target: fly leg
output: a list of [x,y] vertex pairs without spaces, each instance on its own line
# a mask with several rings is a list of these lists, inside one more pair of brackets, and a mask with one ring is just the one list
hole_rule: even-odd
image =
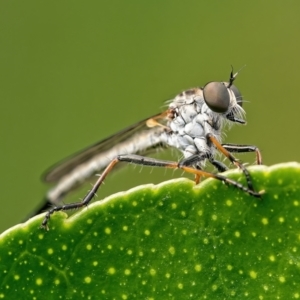
[[210,157],[209,160],[212,165],[220,172],[222,172],[220,173],[224,172],[228,170],[228,167],[226,165],[219,161],[214,159],[215,158]]
[[263,164],[262,163],[262,156],[260,151],[256,146],[252,145],[247,145],[229,144],[222,144],[223,147],[230,152],[237,153],[255,152],[256,154],[256,163],[259,165]]
[[[203,154],[196,154],[184,159],[180,161],[180,164],[186,166],[192,166],[199,170],[201,170],[201,168],[199,165],[200,162],[204,160],[208,159],[211,164],[220,172],[224,172],[224,171],[228,170],[228,167],[224,164],[221,162],[214,159],[211,154],[205,153],[201,153]],[[200,177],[196,175],[195,177],[195,181],[197,185],[200,181]]]
[[67,204],[58,206],[55,206],[52,208],[47,212],[41,225],[41,227],[47,229],[48,231],[48,222],[52,214],[58,211],[65,211],[75,209],[77,209],[88,205],[95,195],[100,186],[101,185],[108,174],[119,161],[120,161],[118,157],[116,157],[116,158],[112,160],[103,172],[94,185],[91,190],[87,193],[82,201]]
[[208,156],[198,157],[194,156],[189,159],[179,162],[168,161],[145,157],[137,155],[119,155],[114,159],[112,160],[104,171],[98,179],[92,189],[89,191],[81,202],[72,203],[54,207],[47,212],[43,221],[41,227],[48,229],[48,222],[52,214],[58,211],[64,211],[81,208],[88,205],[94,197],[97,191],[103,182],[106,177],[118,162],[124,162],[136,164],[146,166],[151,166],[168,168],[173,169],[181,169],[186,172],[194,174],[197,178],[204,177],[208,177],[216,179],[221,181],[226,184],[231,185],[255,197],[260,198],[261,194],[256,192],[252,189],[248,188],[237,182],[219,174],[215,174],[208,172],[188,166],[193,162],[205,159]]
[[[213,178],[221,181],[226,184],[231,185],[255,197],[260,198],[261,194],[248,187],[244,186],[238,182],[230,179],[226,177],[219,174],[216,174],[202,170],[203,169],[193,167],[194,164],[210,157],[209,154],[205,153],[201,155],[194,155],[179,162],[168,161],[136,155],[120,155],[117,157],[118,161],[122,161],[146,166],[161,167],[173,169],[181,169],[186,172],[193,174],[198,178],[202,177]],[[225,167],[221,162],[219,166]]]
[[[229,152],[252,152],[256,151],[258,159],[257,159],[261,164],[261,155],[259,149],[254,146],[241,146],[241,148],[240,148],[236,145],[225,144],[225,146],[224,146],[218,142],[216,138],[211,134],[207,134],[207,138],[209,142],[210,142],[225,156],[229,159],[231,163],[232,163],[236,166],[241,169],[245,176],[247,183],[248,188],[254,192],[255,192],[252,182],[250,174],[246,167],[237,159]],[[243,150],[245,151],[241,151],[241,149]]]

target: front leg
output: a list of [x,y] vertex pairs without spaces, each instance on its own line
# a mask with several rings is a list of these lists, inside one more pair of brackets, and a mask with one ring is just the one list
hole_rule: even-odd
[[254,189],[249,171],[246,168],[242,163],[231,154],[229,150],[228,150],[221,144],[219,142],[213,135],[209,133],[206,136],[208,143],[213,144],[217,150],[221,152],[223,155],[229,159],[231,163],[232,163],[236,166],[241,169],[245,176],[249,190],[255,191],[254,190]]
[[223,147],[230,152],[237,153],[256,152],[256,163],[259,165],[263,164],[262,163],[262,156],[260,151],[257,146],[251,145],[240,145],[236,144],[226,143],[227,144],[222,144]]

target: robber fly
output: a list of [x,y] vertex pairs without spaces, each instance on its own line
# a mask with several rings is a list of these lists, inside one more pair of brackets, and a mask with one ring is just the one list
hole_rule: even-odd
[[[54,206],[46,214],[41,226],[46,228],[51,215],[57,211],[64,211],[83,207],[88,205],[107,176],[119,162],[124,162],[147,166],[161,167],[175,169],[181,169],[186,172],[194,174],[196,183],[198,183],[201,177],[211,177],[237,188],[255,197],[261,197],[262,192],[255,192],[248,169],[230,153],[237,152],[255,152],[257,165],[262,163],[261,153],[257,147],[251,145],[221,144],[221,137],[222,130],[226,123],[233,123],[246,124],[244,117],[245,113],[242,107],[242,97],[239,91],[233,84],[238,72],[233,75],[233,68],[228,82],[209,82],[204,87],[190,89],[183,92],[170,101],[167,109],[163,112],[141,121],[104,140],[97,143],[50,169],[44,177],[45,181],[57,184],[48,192],[46,202],[37,213],[44,211],[50,205]],[[217,150],[230,160],[229,161],[242,170],[247,182],[247,187],[220,174],[215,174],[204,170],[205,162],[210,162],[220,173],[228,169],[225,164],[215,159]],[[65,195],[94,175],[100,172],[101,174],[93,187],[80,202],[62,205],[61,201]],[[180,151],[184,158],[178,162],[161,160],[144,156],[155,149],[167,147],[172,147]]]

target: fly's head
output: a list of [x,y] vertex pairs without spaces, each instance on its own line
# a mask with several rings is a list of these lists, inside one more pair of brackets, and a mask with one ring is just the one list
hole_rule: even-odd
[[233,83],[238,73],[233,74],[233,71],[231,71],[229,82],[210,82],[206,84],[203,88],[203,97],[206,104],[211,111],[219,116],[224,118],[229,121],[244,124],[247,122],[243,119],[244,111],[242,107],[242,96],[237,88]]

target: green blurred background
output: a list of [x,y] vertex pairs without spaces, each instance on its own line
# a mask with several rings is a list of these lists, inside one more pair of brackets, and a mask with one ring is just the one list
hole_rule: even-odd
[[[300,30],[300,1],[141,1],[0,1],[0,44],[1,158],[0,182],[1,186],[0,231],[18,223],[38,205],[48,187],[39,180],[42,172],[55,162],[133,123],[162,110],[164,102],[183,90],[195,86],[200,86],[211,80],[228,80],[231,64],[237,69],[247,64],[235,82],[248,102],[243,106],[247,112],[248,126],[234,126],[227,134],[227,142],[255,144],[261,148],[265,164],[299,160],[299,116],[300,100],[298,95],[300,64]],[[105,185],[97,195],[100,199],[104,196],[143,183],[155,183],[181,176],[181,172],[129,167],[107,178]],[[255,155],[247,156],[241,158],[253,164]],[[74,201],[83,196],[82,192],[70,198]]]

